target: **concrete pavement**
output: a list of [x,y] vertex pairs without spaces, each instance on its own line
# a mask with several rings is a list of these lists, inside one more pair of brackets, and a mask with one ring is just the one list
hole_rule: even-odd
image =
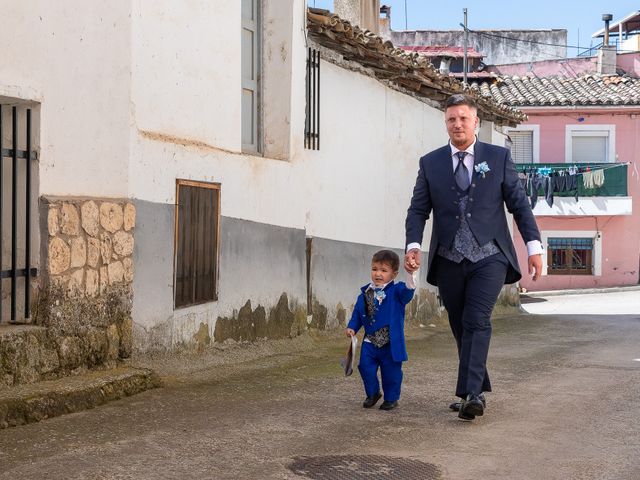
[[58,417],[39,423],[0,431],[0,479],[307,479],[311,478],[572,479],[638,480],[640,468],[640,422],[636,421],[640,382],[640,334],[640,314],[627,315],[519,315],[495,317],[489,365],[494,385],[485,416],[471,423],[460,422],[447,408],[455,383],[456,357],[453,340],[445,325],[408,332],[409,361],[405,365],[405,380],[400,408],[390,412],[361,409],[363,394],[359,375],[341,377],[338,362],[347,340],[331,335],[312,335],[290,341],[222,346],[198,356],[146,359],[140,366],[155,365],[166,385],[92,410]]
[[590,293],[564,292],[535,292],[529,293],[521,298],[523,309],[528,313],[534,314],[579,315],[640,315],[640,287],[623,289],[599,290]]

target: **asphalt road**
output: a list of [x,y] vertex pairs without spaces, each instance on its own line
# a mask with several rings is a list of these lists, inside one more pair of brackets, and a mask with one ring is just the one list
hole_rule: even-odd
[[[595,479],[636,480],[640,478],[640,423],[637,418],[640,395],[640,313],[624,315],[515,315],[496,318],[489,362],[495,392],[489,394],[486,414],[472,422],[461,422],[447,408],[453,393],[456,366],[454,344],[445,324],[409,332],[409,353],[400,408],[390,412],[361,409],[363,394],[359,375],[341,377],[338,360],[347,340],[334,336],[313,336],[277,344],[278,348],[262,345],[234,345],[197,356],[155,360],[167,386],[91,410],[17,428],[0,430],[0,479],[287,479],[330,478],[553,479]],[[412,462],[413,469],[401,466],[402,461]]]

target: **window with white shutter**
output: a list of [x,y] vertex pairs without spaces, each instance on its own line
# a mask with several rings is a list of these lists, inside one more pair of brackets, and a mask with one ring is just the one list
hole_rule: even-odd
[[595,125],[573,124],[566,125],[565,140],[565,161],[568,163],[603,163],[616,161],[615,146],[615,125],[607,125],[601,124]]
[[512,142],[511,147],[511,154],[512,158],[515,163],[533,163],[533,131],[529,130],[513,130],[509,132],[509,136]]
[[585,132],[579,131],[574,131],[572,135],[572,163],[602,163],[608,161],[607,155],[608,147],[608,132],[604,131],[589,131]]

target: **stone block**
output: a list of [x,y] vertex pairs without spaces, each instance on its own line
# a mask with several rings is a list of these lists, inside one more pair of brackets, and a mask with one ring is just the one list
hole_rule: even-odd
[[71,239],[71,257],[70,264],[71,268],[75,268],[82,267],[86,264],[87,256],[87,252],[86,243],[84,237],[75,237]]
[[122,228],[123,222],[123,210],[121,206],[115,203],[109,202],[103,202],[100,207],[100,223],[104,229],[112,233],[114,233]]
[[61,214],[62,215],[61,222],[61,233],[69,235],[79,235],[80,231],[80,218],[76,206],[70,203],[65,203],[62,205]]
[[97,238],[89,237],[87,244],[87,263],[90,267],[94,268],[98,266],[98,263],[100,259],[101,251],[101,241]]
[[50,241],[48,255],[49,273],[54,275],[59,274],[69,269],[71,261],[71,254],[70,249],[66,242],[60,238],[56,237]]
[[94,201],[89,201],[82,204],[81,209],[81,215],[82,227],[86,233],[94,237],[97,237],[99,232],[100,218],[100,213],[98,207]]
[[74,369],[83,364],[83,356],[82,341],[79,337],[73,336],[67,336],[57,338],[58,344],[58,354],[61,367],[70,370]]
[[134,205],[130,203],[126,203],[124,207],[124,230],[129,231],[135,227],[136,217],[136,210]]
[[101,244],[100,248],[102,260],[105,265],[107,265],[111,262],[112,258],[113,249],[112,244],[112,240],[111,236],[107,233],[100,234]]
[[58,209],[54,208],[50,208],[48,211],[47,223],[48,225],[48,231],[50,236],[56,236],[59,231],[59,220]]
[[108,275],[109,285],[113,285],[113,284],[122,282],[124,277],[124,270],[122,262],[117,261],[108,265]]
[[133,262],[131,258],[127,257],[122,260],[123,267],[124,271],[124,278],[125,282],[130,283],[133,281],[134,275],[134,269]]
[[134,238],[132,234],[123,231],[119,231],[114,234],[113,239],[113,248],[115,253],[121,256],[128,256],[132,254],[134,245]]
[[69,296],[78,296],[85,292],[84,283],[84,269],[78,269],[72,273],[69,277],[68,290]]

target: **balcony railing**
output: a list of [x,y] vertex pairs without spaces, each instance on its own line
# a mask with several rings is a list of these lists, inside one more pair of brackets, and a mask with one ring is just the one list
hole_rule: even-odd
[[[628,196],[627,181],[627,169],[628,167],[626,163],[580,163],[576,164],[552,163],[528,163],[526,164],[516,164],[516,167],[519,172],[527,171],[530,169],[549,168],[553,171],[566,170],[571,166],[575,166],[581,169],[588,167],[592,170],[604,169],[604,184],[596,188],[585,188],[582,174],[578,178],[578,197],[624,197]],[[559,197],[570,197],[575,196],[575,192],[554,192],[554,196]],[[539,191],[540,196],[544,194],[542,187]]]

